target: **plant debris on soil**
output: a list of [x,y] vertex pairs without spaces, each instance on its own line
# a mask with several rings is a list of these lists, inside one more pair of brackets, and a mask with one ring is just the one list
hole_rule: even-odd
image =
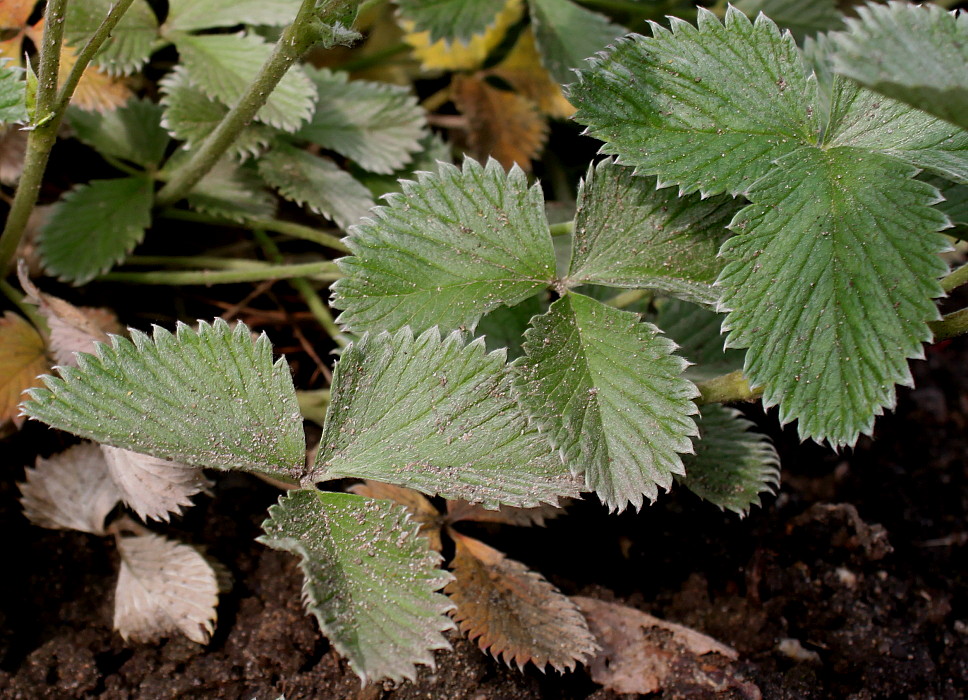
[[[898,410],[878,421],[875,437],[841,454],[810,444],[799,445],[793,429],[778,431],[774,417],[746,409],[774,437],[784,465],[781,491],[744,520],[723,513],[683,491],[661,496],[656,505],[615,517],[594,501],[579,502],[543,529],[477,525],[501,551],[542,573],[565,593],[623,603],[706,634],[738,650],[740,659],[711,673],[677,665],[656,698],[963,698],[968,692],[968,488],[968,377],[964,373],[968,349],[957,341],[928,348],[927,361],[913,364],[918,388],[900,390]],[[567,675],[511,670],[453,634],[454,653],[439,653],[437,669],[422,669],[415,683],[364,686],[319,633],[300,601],[301,576],[296,558],[254,543],[267,509],[279,492],[247,474],[215,473],[214,498],[196,496],[197,505],[173,523],[168,533],[200,547],[232,573],[232,591],[221,596],[216,634],[207,647],[177,637],[157,645],[127,645],[111,627],[117,556],[112,539],[32,527],[22,515],[16,485],[40,444],[44,455],[63,449],[71,438],[32,423],[3,442],[4,474],[0,484],[0,525],[6,534],[7,564],[0,585],[0,698],[257,698],[457,699],[637,697],[606,691],[592,681],[586,668]]]

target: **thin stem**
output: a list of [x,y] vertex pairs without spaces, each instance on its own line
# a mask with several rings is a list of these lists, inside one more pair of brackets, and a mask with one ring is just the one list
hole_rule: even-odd
[[350,4],[345,0],[327,0],[317,9],[315,0],[303,0],[295,19],[285,30],[256,78],[239,101],[231,109],[184,165],[178,168],[156,196],[156,202],[160,205],[171,205],[186,196],[203,176],[209,172],[238,137],[238,133],[253,120],[290,67],[317,41],[318,35],[315,25],[316,16],[325,16]]
[[968,307],[945,315],[941,320],[929,323],[929,326],[934,334],[934,340],[936,342],[956,337],[962,335],[968,334]]
[[319,424],[324,425],[326,411],[330,401],[330,389],[318,389],[320,390],[296,391],[297,400],[300,412],[304,419],[310,420]]
[[575,220],[565,222],[556,224],[552,224],[548,227],[552,236],[560,236],[573,234],[575,226]]
[[342,277],[335,263],[327,261],[301,264],[283,265],[267,265],[258,269],[228,270],[121,272],[111,272],[96,278],[101,281],[154,285],[205,285],[242,283],[272,279],[291,279],[295,277],[308,277],[322,281],[334,281]]
[[762,395],[762,388],[751,388],[748,381],[742,371],[738,370],[697,384],[701,394],[695,401],[700,405],[711,403],[725,403],[739,401],[753,401]]
[[186,268],[208,268],[230,270],[263,270],[270,266],[263,261],[215,257],[211,256],[129,256],[125,261],[125,265],[142,266],[152,266]]
[[0,291],[10,302],[14,304],[21,313],[30,320],[33,325],[41,332],[45,335],[50,331],[46,321],[40,313],[35,305],[25,301],[25,295],[4,280],[0,278]]
[[632,289],[621,292],[604,303],[617,308],[625,308],[636,302],[647,298],[651,295],[651,291],[639,289]]
[[941,279],[941,286],[946,293],[950,292],[959,286],[968,283],[968,264],[964,264]]

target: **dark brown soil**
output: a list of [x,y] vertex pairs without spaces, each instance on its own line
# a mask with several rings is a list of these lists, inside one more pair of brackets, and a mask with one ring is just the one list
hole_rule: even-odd
[[[876,442],[864,439],[856,449],[839,455],[812,445],[799,445],[794,431],[771,428],[785,465],[782,491],[744,520],[721,513],[684,492],[665,496],[653,507],[611,518],[594,503],[579,503],[565,517],[540,530],[489,530],[487,540],[540,571],[565,591],[625,602],[667,619],[689,625],[735,647],[742,656],[733,667],[736,678],[757,685],[765,698],[962,698],[968,694],[968,432],[968,377],[964,372],[968,345],[960,341],[929,349],[928,361],[915,364],[918,389],[901,391],[899,411],[878,421]],[[214,499],[204,498],[166,532],[204,547],[233,573],[235,588],[221,599],[217,635],[206,648],[178,638],[155,646],[128,646],[110,629],[116,558],[112,540],[31,527],[21,515],[15,486],[38,443],[46,454],[59,449],[62,438],[34,424],[1,445],[0,524],[7,541],[0,586],[0,696],[7,698],[278,698],[445,699],[612,698],[581,671],[566,676],[509,670],[458,638],[455,653],[440,655],[437,671],[422,670],[417,683],[364,689],[317,631],[300,604],[300,577],[294,558],[253,543],[266,508],[278,495],[263,483],[235,473],[218,475]],[[740,697],[735,690],[721,694],[679,678],[663,694],[670,698]],[[774,417],[758,417],[768,430]]]

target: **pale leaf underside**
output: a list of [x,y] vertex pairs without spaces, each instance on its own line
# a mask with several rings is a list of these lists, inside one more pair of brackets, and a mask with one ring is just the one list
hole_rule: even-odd
[[263,525],[265,534],[258,538],[261,543],[299,555],[304,576],[303,597],[308,611],[316,617],[322,631],[364,682],[415,677],[415,664],[433,665],[432,651],[449,647],[441,632],[453,627],[444,613],[452,606],[438,591],[451,577],[438,567],[440,556],[430,550],[402,506],[351,494],[302,490],[292,491],[269,510],[270,517]]
[[[137,71],[146,63],[159,39],[157,18],[147,0],[133,0],[94,58],[93,63],[101,69],[113,75],[123,74],[128,75]],[[79,49],[86,45],[114,4],[114,0],[86,0],[68,4],[65,26],[65,40],[67,44]]]
[[275,26],[284,26],[294,19],[299,8],[300,0],[168,0],[168,13],[165,24],[166,30],[189,31],[219,27],[233,27],[241,24]]
[[493,22],[502,5],[492,0],[397,0],[401,17],[414,23],[414,30],[420,32],[426,31],[430,33],[430,41],[434,42],[443,39],[449,42],[456,40],[466,42],[476,35],[483,34]]
[[183,507],[190,506],[192,496],[211,485],[200,469],[163,459],[108,446],[101,446],[109,473],[120,491],[122,500],[143,519],[153,519],[168,522],[172,513],[180,515]]
[[789,29],[800,41],[806,36],[841,28],[843,24],[843,17],[837,6],[837,0],[810,0],[806,2],[802,0],[740,0],[734,5],[750,18],[761,12],[769,17],[783,29]]
[[87,111],[75,108],[68,109],[68,118],[77,138],[96,149],[101,154],[124,159],[145,168],[156,167],[164,155],[170,138],[160,126],[161,107],[147,100],[133,99],[117,109],[107,112]]
[[343,477],[367,478],[412,488],[427,494],[484,503],[490,509],[500,505],[535,506],[542,502],[556,503],[559,496],[577,496],[577,485],[548,443],[518,407],[510,373],[502,353],[486,354],[481,339],[465,345],[458,331],[442,339],[436,327],[415,338],[407,327],[394,334],[367,335],[346,349],[334,373],[332,391],[335,399],[330,405],[312,479],[319,480]]
[[430,547],[433,551],[440,552],[442,548],[441,537],[441,526],[442,518],[441,514],[428,498],[414,490],[371,480],[366,480],[362,483],[353,485],[348,489],[352,493],[369,498],[390,500],[406,508],[414,522],[419,523],[420,533],[430,541]]
[[[275,212],[276,200],[265,187],[264,183],[255,170],[241,166],[230,157],[226,156],[216,163],[214,167],[206,174],[186,197],[188,204],[194,209],[212,216],[243,222],[250,218],[271,218]],[[166,164],[166,168],[173,167],[174,156]],[[179,151],[175,156],[187,155],[187,151]]]
[[516,664],[521,671],[529,661],[541,670],[548,664],[560,672],[573,669],[577,663],[585,662],[598,648],[583,617],[575,604],[539,574],[479,541],[451,531],[457,551],[450,567],[456,578],[443,589],[458,606],[451,614],[472,640],[476,639],[481,648],[509,665]]

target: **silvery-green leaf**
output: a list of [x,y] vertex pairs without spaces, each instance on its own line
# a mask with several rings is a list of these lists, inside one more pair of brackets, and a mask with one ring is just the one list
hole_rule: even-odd
[[147,100],[131,99],[119,108],[108,112],[91,111],[74,108],[68,109],[68,120],[77,138],[104,155],[120,158],[145,168],[154,168],[160,163],[169,142],[169,136],[161,127],[161,107]]
[[[129,75],[138,71],[147,61],[159,40],[159,27],[157,18],[147,0],[133,0],[92,61],[95,65],[113,75]],[[106,17],[116,0],[84,0],[68,3],[64,32],[66,43],[78,50],[84,47]]]
[[200,469],[164,459],[104,445],[101,447],[108,470],[121,495],[122,501],[143,519],[169,521],[171,514],[180,515],[183,507],[192,506],[191,497],[211,485]]

